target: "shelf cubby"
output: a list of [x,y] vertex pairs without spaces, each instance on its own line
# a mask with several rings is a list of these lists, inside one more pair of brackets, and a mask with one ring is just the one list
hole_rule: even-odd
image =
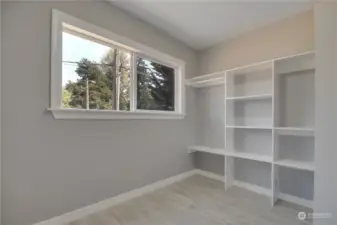
[[299,56],[282,59],[275,61],[275,102],[276,106],[275,117],[275,123],[277,127],[290,127],[314,129],[314,78],[315,71],[314,69],[313,54],[304,54]]
[[262,130],[240,129],[226,129],[226,152],[232,152],[235,154],[246,156],[252,158],[256,158],[261,157],[266,160],[272,159],[272,130]]
[[272,127],[272,102],[270,98],[265,99],[260,99],[252,101],[226,101],[226,117],[227,115],[226,121],[228,126],[243,126],[268,127]]
[[280,135],[276,134],[275,139],[275,145],[276,143],[275,149],[277,152],[277,156],[275,160],[275,164],[286,167],[310,171],[314,171],[314,156],[315,156],[314,152],[315,145],[314,141],[315,141],[314,137],[308,136]]
[[197,139],[197,145],[207,146],[213,148],[224,148],[224,135],[225,130],[224,125],[224,99],[224,86],[212,86],[205,88],[197,89],[195,92],[198,100],[197,103],[197,109],[196,113],[197,117]]
[[291,168],[283,167],[279,167],[277,176],[278,178],[279,188],[278,186],[279,192],[277,198],[289,201],[294,203],[303,205],[307,207],[312,207],[312,203],[314,194],[314,173],[310,171],[299,170]]
[[278,155],[279,159],[292,159],[302,161],[314,161],[314,150],[315,146],[314,141],[315,141],[313,137],[295,136],[278,136],[278,149],[279,153]]
[[272,94],[272,64],[269,62],[248,67],[240,68],[241,69],[236,69],[228,71],[226,76],[227,92],[227,98],[232,98],[239,97],[243,98],[247,96],[264,95]]
[[271,191],[271,165],[270,163],[254,161],[253,160],[241,159],[235,158],[232,170],[232,174],[228,174],[233,176],[233,180],[232,185],[234,185],[252,190],[261,194],[270,195]]

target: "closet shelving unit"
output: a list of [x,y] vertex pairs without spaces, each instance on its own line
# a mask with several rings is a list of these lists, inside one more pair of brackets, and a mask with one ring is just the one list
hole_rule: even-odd
[[277,59],[194,78],[187,81],[190,86],[198,88],[211,88],[215,85],[223,85],[224,90],[222,98],[224,102],[223,122],[224,130],[223,146],[218,148],[213,146],[190,146],[187,152],[204,152],[225,157],[225,190],[235,186],[239,186],[269,196],[273,206],[280,199],[312,208],[314,180],[314,143],[315,139],[314,120],[314,77],[315,73],[314,58],[314,51]]

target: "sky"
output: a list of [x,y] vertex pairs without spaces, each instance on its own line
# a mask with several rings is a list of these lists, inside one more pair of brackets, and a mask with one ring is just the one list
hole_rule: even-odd
[[91,61],[100,62],[101,59],[111,48],[92,41],[75,36],[65,32],[63,32],[62,60],[63,61],[62,65],[62,87],[69,81],[76,81],[78,77],[77,73],[75,71],[77,67],[77,64],[65,63],[64,61],[69,61],[78,62],[84,57]]

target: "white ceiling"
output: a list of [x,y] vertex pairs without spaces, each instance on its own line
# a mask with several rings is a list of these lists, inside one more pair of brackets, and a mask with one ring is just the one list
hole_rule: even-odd
[[197,50],[201,50],[211,46],[229,38],[231,38],[257,28],[277,21],[296,14],[310,8],[311,4],[305,0],[294,2],[267,1],[253,2],[239,2],[203,1],[182,0],[168,1],[155,1],[133,0],[115,1],[109,0],[113,5],[126,11],[144,21],[160,29],[191,47]]

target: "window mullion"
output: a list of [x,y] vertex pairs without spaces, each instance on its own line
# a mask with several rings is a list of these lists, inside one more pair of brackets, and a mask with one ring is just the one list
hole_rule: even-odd
[[89,107],[89,81],[87,76],[86,81],[86,108],[88,111]]
[[120,59],[120,53],[119,49],[116,49],[117,53],[116,62],[115,61],[116,78],[115,76],[116,82],[116,92],[115,90],[116,96],[116,110],[119,110],[120,108],[120,76],[121,74],[119,73]]
[[136,112],[137,100],[137,68],[136,64],[137,60],[137,54],[134,52],[132,52],[131,57],[131,72],[130,76],[131,80],[130,84],[130,111],[134,112],[135,110]]

